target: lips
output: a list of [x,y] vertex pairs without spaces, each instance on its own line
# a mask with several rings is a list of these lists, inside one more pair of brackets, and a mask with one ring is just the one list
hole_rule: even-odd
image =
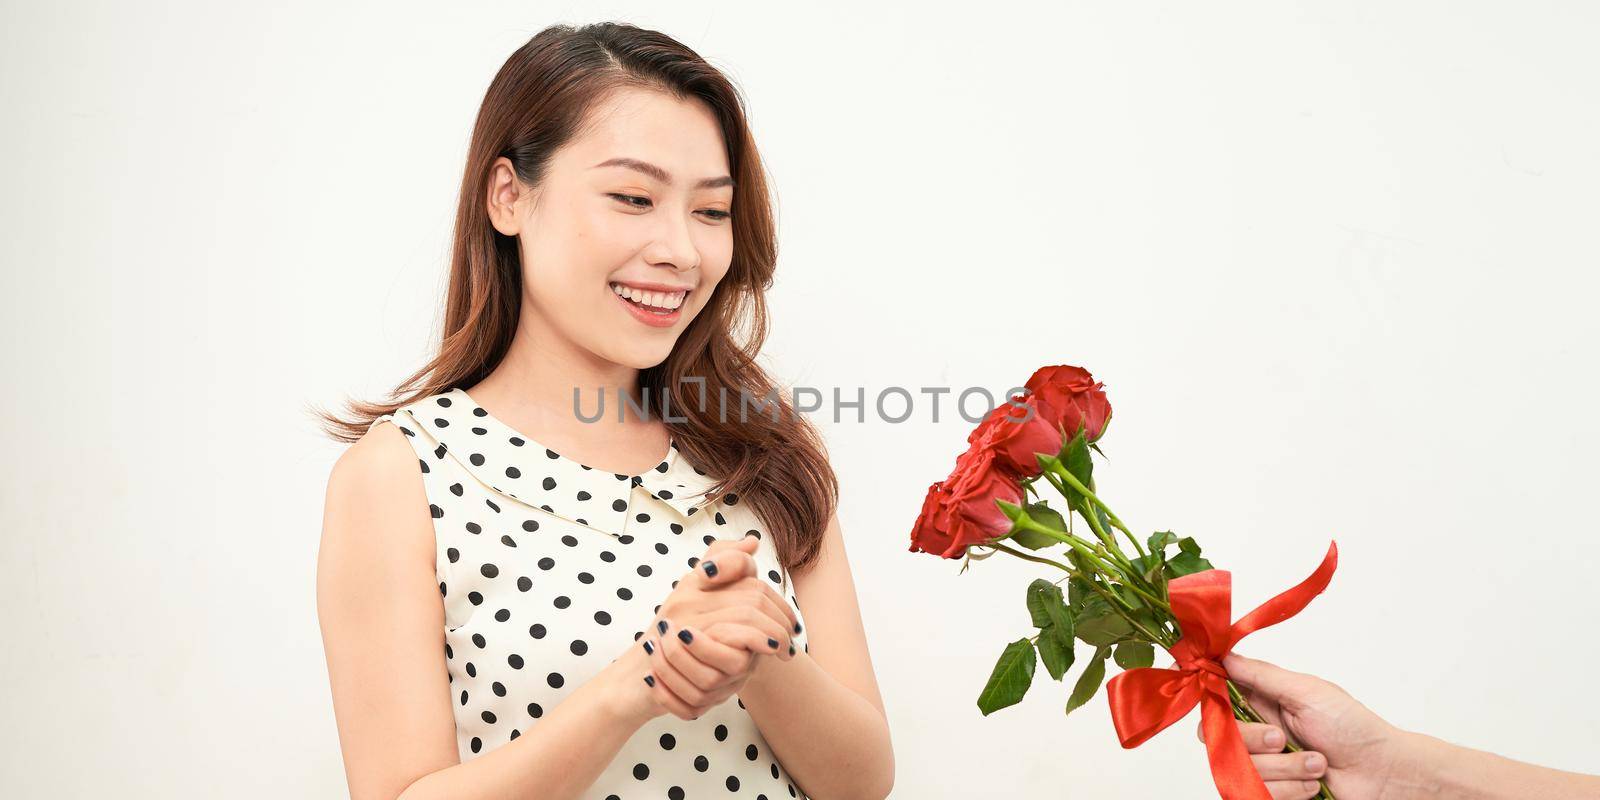
[[[636,319],[646,325],[653,327],[671,327],[678,321],[683,304],[686,299],[686,292],[670,293],[652,291],[646,292],[630,286],[615,284],[611,286],[613,296]],[[665,305],[651,305],[657,303]]]

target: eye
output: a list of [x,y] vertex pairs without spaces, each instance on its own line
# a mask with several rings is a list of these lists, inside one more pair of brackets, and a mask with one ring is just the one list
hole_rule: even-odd
[[702,212],[716,220],[725,220],[731,218],[731,212],[713,209],[708,209]]
[[[651,204],[648,198],[616,193],[608,193],[608,196],[615,198],[622,202],[636,208],[648,208]],[[631,201],[638,201],[637,203]]]

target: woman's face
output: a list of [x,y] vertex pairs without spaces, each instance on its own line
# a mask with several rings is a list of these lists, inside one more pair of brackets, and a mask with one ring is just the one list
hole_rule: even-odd
[[614,91],[593,109],[590,125],[553,156],[542,185],[531,191],[515,183],[507,158],[496,161],[490,184],[489,211],[498,231],[519,237],[523,276],[523,305],[519,335],[559,338],[605,362],[643,370],[665,360],[680,335],[703,308],[730,265],[732,254],[732,181],[719,124],[707,105],[696,99],[681,100],[657,91],[631,88]]

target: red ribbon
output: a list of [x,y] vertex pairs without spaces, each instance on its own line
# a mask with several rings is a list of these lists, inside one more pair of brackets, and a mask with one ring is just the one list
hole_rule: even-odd
[[1337,543],[1332,543],[1320,567],[1304,581],[1263,604],[1231,626],[1231,572],[1213,569],[1174,579],[1168,583],[1169,603],[1183,635],[1169,650],[1176,662],[1173,668],[1137,668],[1121,672],[1106,685],[1114,724],[1123,747],[1134,748],[1187,715],[1197,703],[1201,706],[1203,728],[1213,777],[1222,800],[1270,800],[1270,795],[1255,768],[1235,723],[1222,660],[1240,640],[1252,632],[1292,618],[1327,587],[1337,564]]

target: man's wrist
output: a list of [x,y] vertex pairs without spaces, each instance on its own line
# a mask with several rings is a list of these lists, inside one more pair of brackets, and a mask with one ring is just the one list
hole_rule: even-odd
[[1448,743],[1428,735],[1396,729],[1389,746],[1387,774],[1378,800],[1416,800],[1421,798],[1460,797],[1458,791],[1466,787],[1457,786],[1452,780],[1455,771],[1452,765],[1458,749]]

